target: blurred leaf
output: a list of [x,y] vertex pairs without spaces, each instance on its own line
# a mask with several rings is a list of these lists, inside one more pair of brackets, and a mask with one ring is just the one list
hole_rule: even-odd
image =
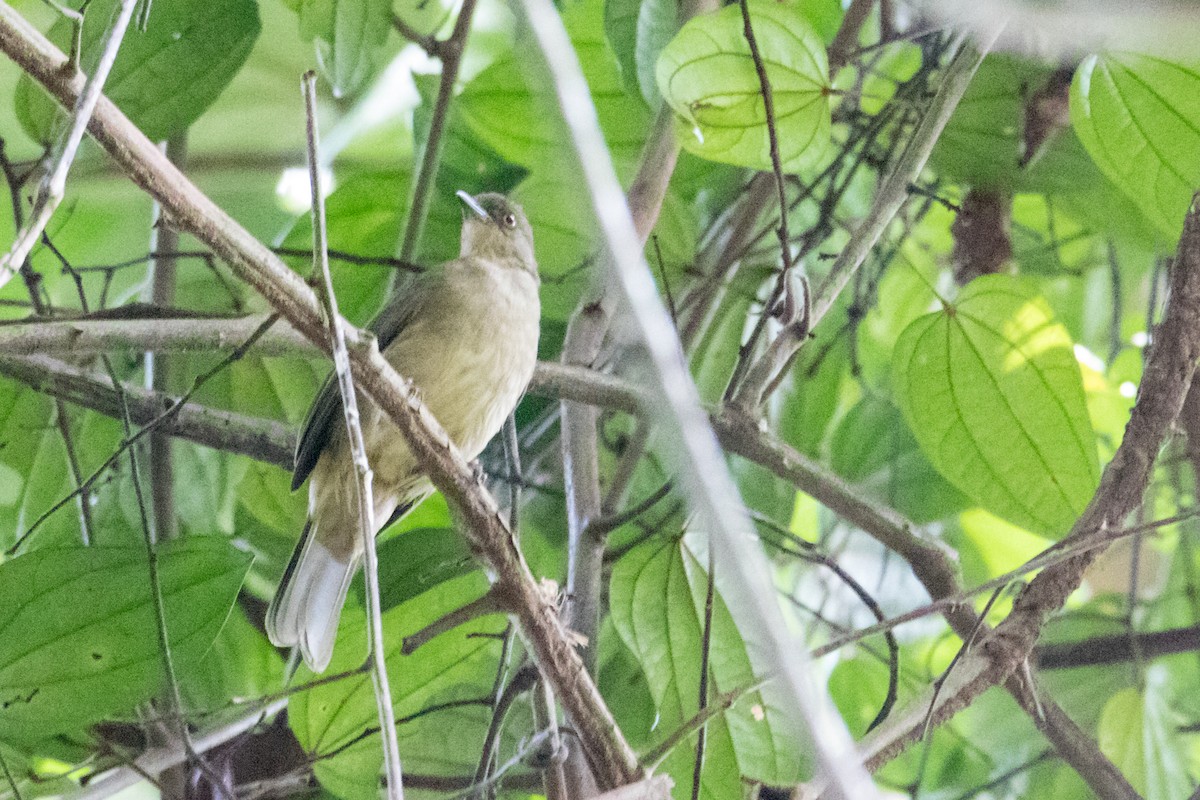
[[[660,54],[656,72],[659,92],[680,118],[681,143],[692,152],[715,161],[766,170],[771,168],[766,118],[759,79],[744,33],[740,8],[736,5],[690,20]],[[795,173],[811,166],[824,156],[830,141],[830,110],[828,68],[824,44],[795,5],[755,0],[749,4],[756,40],[771,84],[776,128],[784,170]]]
[[830,462],[833,469],[867,493],[876,497],[919,524],[947,517],[969,506],[970,500],[938,474],[923,453],[899,409],[886,400],[867,396],[847,412],[833,434],[830,447]]
[[[161,141],[188,127],[213,103],[244,64],[260,30],[257,4],[251,0],[213,0],[204,4],[185,0],[155,0],[145,32],[129,26],[103,91],[149,138]],[[48,142],[53,137],[50,127],[65,116],[30,78],[23,75],[16,94],[16,111],[28,134],[37,141]],[[83,28],[81,67],[89,75],[95,67],[118,4],[117,0],[97,0],[88,7]],[[68,45],[71,27],[64,16],[51,28],[50,37],[61,46]]]
[[[0,565],[0,737],[41,738],[89,724],[117,712],[129,711],[159,690],[164,680],[145,551],[143,547],[96,547],[39,550]],[[219,537],[195,537],[159,546],[159,573],[170,641],[177,664],[198,660],[211,647],[227,616],[251,561]]]
[[1193,64],[1173,63],[1158,57],[1131,53],[1109,53],[1085,59],[1077,70],[1071,92],[1071,114],[1074,127],[1086,149],[1104,173],[1137,203],[1171,240],[1177,239],[1194,191],[1200,184],[1200,70]]
[[354,94],[373,78],[383,61],[382,50],[386,44],[391,25],[391,0],[303,0],[299,10],[301,34],[306,38],[316,39],[316,52],[324,76],[331,86],[335,97],[344,97]]
[[[689,536],[680,541],[657,542],[640,547],[623,557],[614,567],[609,598],[611,613],[620,636],[642,665],[659,715],[658,731],[663,738],[698,711],[696,688],[699,684],[707,575],[702,565],[708,556],[695,549],[700,537]],[[796,726],[779,715],[770,682],[762,689],[746,693],[733,708],[709,722],[706,759],[701,778],[701,798],[726,798],[740,796],[743,779],[779,785],[794,783],[804,768],[801,763],[803,748],[794,738]],[[755,682],[754,646],[744,640],[719,594],[715,595],[710,646],[710,687],[714,694],[747,688]],[[693,735],[666,760],[663,769],[672,776],[680,796],[689,796],[695,747]]]
[[1147,670],[1147,681],[1144,694],[1135,687],[1125,689],[1107,699],[1099,724],[1098,737],[1101,750],[1147,800],[1165,800],[1186,796],[1193,787],[1188,771],[1183,745],[1175,731],[1179,723],[1171,706],[1165,670],[1158,664]]
[[[481,618],[442,634],[408,656],[401,655],[402,639],[486,592],[487,582],[481,571],[442,583],[384,613],[382,622],[392,696],[401,742],[437,735],[443,723],[445,710],[408,718],[436,703],[490,696],[500,644],[495,638],[469,635],[502,632],[506,622],[499,614]],[[316,775],[326,789],[345,797],[361,797],[368,786],[376,792],[382,757],[377,736],[378,721],[370,674],[362,674],[313,688],[292,698],[288,720],[302,747],[309,755],[326,756],[315,763]],[[349,604],[344,611],[328,675],[355,669],[362,664],[367,651],[365,617],[361,609]],[[437,766],[406,755],[405,768],[418,773],[441,768]],[[302,684],[315,677],[303,666],[295,681]],[[331,755],[364,735],[366,742]]]
[[[521,48],[498,59],[465,86],[457,101],[467,123],[487,144],[510,162],[535,171],[556,171],[569,162],[565,131],[551,83],[540,79],[541,62],[523,63],[530,55]],[[584,0],[568,5],[562,16],[587,80],[608,147],[621,175],[630,172],[640,153],[649,123],[649,112],[639,99],[627,95],[622,89],[617,62],[605,39],[602,3],[598,0]]]
[[981,506],[1031,531],[1057,537],[1065,534],[1091,498],[1100,477],[1095,438],[1088,416],[1078,367],[1067,332],[1054,319],[1046,302],[1024,284],[1004,276],[987,276],[973,281],[953,304],[913,322],[896,344],[893,377],[896,399],[928,460],[956,487]]

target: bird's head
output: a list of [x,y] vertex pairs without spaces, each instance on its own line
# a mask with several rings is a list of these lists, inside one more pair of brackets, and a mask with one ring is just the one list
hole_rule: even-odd
[[464,206],[464,217],[461,236],[461,254],[492,260],[537,274],[537,269],[531,227],[521,207],[500,194],[486,193],[474,196],[460,190],[456,194]]

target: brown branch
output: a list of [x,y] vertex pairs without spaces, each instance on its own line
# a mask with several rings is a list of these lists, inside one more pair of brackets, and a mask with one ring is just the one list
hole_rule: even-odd
[[[478,483],[473,472],[406,380],[397,374],[368,336],[346,324],[345,328],[355,382],[396,425],[434,484],[463,519],[465,536],[504,592],[533,657],[568,713],[602,783],[612,788],[641,778],[635,756],[579,658],[553,604],[543,594],[498,513],[495,502]],[[133,181],[161,203],[178,227],[198,237],[312,342],[326,348],[325,331],[316,297],[302,279],[186,179],[112,103],[101,97],[88,128],[92,135]],[[0,48],[62,104],[72,105],[82,86],[82,79],[64,71],[65,56],[8,6],[0,3]]]
[[848,61],[850,56],[857,48],[859,34],[874,4],[874,0],[852,0],[844,15],[843,20],[839,29],[828,49],[828,59],[830,75],[836,74]]

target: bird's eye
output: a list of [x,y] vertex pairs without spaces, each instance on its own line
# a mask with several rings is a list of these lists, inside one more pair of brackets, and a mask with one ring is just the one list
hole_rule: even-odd
[[511,228],[515,227],[517,221],[515,215],[511,213],[507,213],[503,218],[503,222],[506,227]]

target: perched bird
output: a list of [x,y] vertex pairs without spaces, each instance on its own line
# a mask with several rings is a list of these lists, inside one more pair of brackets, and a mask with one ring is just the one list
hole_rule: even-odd
[[[468,460],[476,457],[513,411],[532,376],[536,360],[540,312],[537,271],[531,228],[521,208],[497,193],[473,197],[461,190],[457,194],[464,206],[460,257],[419,274],[387,304],[370,326],[386,359],[418,388],[421,398]],[[308,520],[266,616],[266,631],[275,646],[299,646],[307,666],[319,673],[329,664],[345,595],[363,555],[356,499],[356,480],[336,382],[328,380],[314,403],[296,451],[292,489],[298,488],[310,474]],[[373,475],[375,533],[416,506],[433,490],[400,432],[367,397],[358,398],[363,435]]]

